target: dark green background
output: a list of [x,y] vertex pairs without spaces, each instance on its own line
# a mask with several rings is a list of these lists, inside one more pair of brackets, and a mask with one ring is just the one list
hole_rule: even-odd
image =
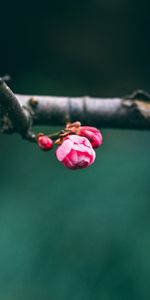
[[[21,140],[19,136],[0,136],[0,295],[0,299],[7,300],[71,300],[105,300],[150,299],[150,190],[149,177],[150,161],[149,157],[150,133],[137,131],[103,130],[104,144],[97,152],[96,164],[87,169],[73,172],[66,169],[56,161],[54,153],[42,153],[35,145]],[[100,96],[122,96],[139,87],[150,91],[149,77],[150,55],[149,16],[149,5],[147,1],[100,0],[62,1],[28,3],[19,1],[5,2],[1,3],[0,22],[1,27],[0,46],[0,74],[9,73],[12,77],[11,87],[15,92],[26,93],[79,96],[79,95]],[[43,128],[44,131],[57,129],[55,128]]]

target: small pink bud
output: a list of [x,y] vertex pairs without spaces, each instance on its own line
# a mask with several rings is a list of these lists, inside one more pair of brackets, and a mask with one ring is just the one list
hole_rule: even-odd
[[56,156],[59,161],[67,168],[72,169],[77,169],[84,168],[89,166],[94,162],[96,154],[87,138],[76,135],[68,135],[64,140],[62,144],[57,148],[56,152]]
[[53,146],[53,143],[52,138],[51,140],[48,136],[42,135],[41,135],[37,138],[37,142],[39,147],[40,148],[45,151],[46,151],[50,150]]
[[88,126],[81,126],[78,134],[80,136],[85,136],[90,142],[93,148],[98,148],[102,143],[102,139],[103,141],[101,133],[97,128]]

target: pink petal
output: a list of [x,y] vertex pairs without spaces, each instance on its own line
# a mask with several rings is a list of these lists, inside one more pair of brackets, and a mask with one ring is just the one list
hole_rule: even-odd
[[85,138],[77,135],[70,135],[66,138],[69,139],[74,143],[78,143],[77,144],[83,143],[84,139]]
[[87,156],[80,154],[80,156],[78,152],[78,164],[79,164],[84,161],[85,163],[86,161],[89,165],[90,161],[90,156]]
[[71,150],[72,146],[73,146],[73,142],[71,140],[67,139],[62,143],[63,144],[56,149],[56,154],[57,158],[59,161],[63,161],[64,159]]
[[87,148],[89,152],[90,149],[88,147],[82,144],[74,144],[73,147],[74,150],[83,152],[87,151]]
[[94,151],[92,147],[91,151],[91,155],[92,153],[91,158],[91,164],[95,161],[96,155],[95,151]]
[[66,156],[62,162],[66,168],[73,169],[75,168],[74,165],[71,160],[67,157]]
[[85,137],[84,138],[84,142],[82,143],[90,148],[92,148],[90,141]]
[[78,158],[77,151],[74,151],[73,148],[67,156],[67,158],[69,158],[74,165],[77,164],[78,160]]
[[88,131],[95,133],[97,132],[98,134],[100,132],[99,129],[95,128],[96,127],[86,126],[82,126],[81,125],[80,130],[81,133],[87,130]]

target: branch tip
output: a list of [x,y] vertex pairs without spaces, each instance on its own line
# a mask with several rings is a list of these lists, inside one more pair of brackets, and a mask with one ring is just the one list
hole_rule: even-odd
[[150,94],[147,92],[141,89],[133,91],[130,95],[125,96],[124,99],[138,100],[149,101],[150,101]]
[[0,78],[0,83],[7,82],[11,80],[11,77],[7,74],[1,77]]

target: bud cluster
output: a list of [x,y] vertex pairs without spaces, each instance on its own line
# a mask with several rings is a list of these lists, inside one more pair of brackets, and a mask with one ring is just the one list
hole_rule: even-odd
[[51,150],[54,144],[58,145],[56,152],[56,157],[65,167],[73,170],[78,169],[85,168],[89,166],[94,162],[96,155],[94,149],[100,147],[102,144],[102,134],[97,128],[89,126],[81,126],[81,123],[77,121],[73,123],[68,123],[65,128],[65,129],[55,134],[45,135],[40,132],[37,136],[37,144],[42,151],[47,151]]

